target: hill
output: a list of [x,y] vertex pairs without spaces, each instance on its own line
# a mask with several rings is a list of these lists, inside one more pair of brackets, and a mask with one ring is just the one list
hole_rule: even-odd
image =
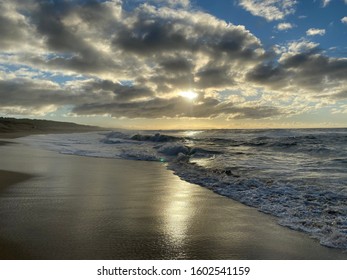
[[106,130],[102,128],[95,126],[80,125],[75,123],[65,122],[61,122],[46,120],[30,119],[26,119],[6,118],[0,117],[0,138],[15,138],[24,136],[32,134],[60,133],[79,132],[84,132],[102,130]]

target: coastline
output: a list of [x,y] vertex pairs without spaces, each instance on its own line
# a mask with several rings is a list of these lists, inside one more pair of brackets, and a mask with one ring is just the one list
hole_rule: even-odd
[[[93,131],[104,130],[106,129],[100,127],[94,126],[82,125],[74,123],[64,122],[59,122],[46,120],[34,119],[24,119],[6,118],[0,117],[0,139],[12,139],[16,138],[23,137],[35,134],[49,134],[83,132],[88,132]],[[6,141],[0,141],[0,145],[8,143]]]
[[182,181],[161,163],[64,155],[53,152],[27,146],[17,141],[16,145],[0,146],[0,154],[5,161],[0,165],[0,169],[13,170],[14,178],[23,178],[19,174],[33,174],[30,180],[17,182],[10,187],[6,186],[0,194],[1,219],[0,236],[0,259],[326,259],[347,259],[347,255],[339,250],[324,247],[304,234],[278,225],[273,217],[259,212],[255,209],[216,194],[202,187]]

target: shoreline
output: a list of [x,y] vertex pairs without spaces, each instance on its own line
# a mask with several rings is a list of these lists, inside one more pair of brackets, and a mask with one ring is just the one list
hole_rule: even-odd
[[[0,129],[0,146],[14,145],[19,144],[12,140],[32,135],[43,134],[57,134],[74,133],[70,129],[58,128],[60,129],[46,128],[41,131],[29,131],[31,130],[6,132]],[[4,189],[12,185],[16,184],[34,177],[34,175],[24,173],[5,170],[0,169],[0,193]],[[80,131],[75,131],[75,133],[80,133],[87,132],[96,131],[86,126],[86,131],[84,128]],[[35,122],[35,120],[32,121]]]
[[[19,144],[0,147],[1,157],[7,161],[6,166],[0,163],[0,169],[13,170],[14,178],[30,179],[32,173],[35,177],[31,180],[17,182],[14,188],[6,188],[0,194],[0,209],[2,225],[0,229],[0,259],[347,259],[347,255],[340,250],[321,246],[317,240],[313,240],[303,233],[291,230],[277,224],[274,218],[233,200],[219,195],[203,187],[183,181],[160,163],[85,157],[71,155],[68,156]],[[21,230],[30,227],[32,232]]]

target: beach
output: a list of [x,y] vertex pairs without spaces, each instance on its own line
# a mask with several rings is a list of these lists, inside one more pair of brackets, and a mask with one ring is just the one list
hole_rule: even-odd
[[278,225],[273,217],[214,193],[207,189],[183,181],[173,174],[163,163],[86,157],[66,155],[29,146],[19,143],[0,145],[1,166],[0,215],[0,259],[7,259],[347,259],[347,255],[340,250],[325,247],[304,234]]

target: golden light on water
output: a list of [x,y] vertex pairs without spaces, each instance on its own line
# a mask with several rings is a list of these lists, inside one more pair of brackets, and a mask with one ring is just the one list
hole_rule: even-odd
[[179,95],[186,98],[190,100],[193,100],[199,95],[193,91],[183,91],[179,93]]

